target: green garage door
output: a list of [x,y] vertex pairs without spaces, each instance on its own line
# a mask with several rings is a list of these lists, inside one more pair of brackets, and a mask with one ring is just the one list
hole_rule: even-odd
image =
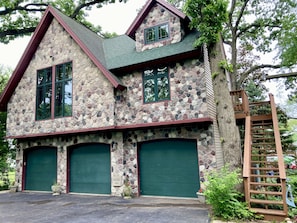
[[57,149],[52,147],[40,147],[37,149],[32,149],[25,152],[25,183],[24,188],[25,190],[46,191],[51,191],[51,185],[56,182],[57,178]]
[[82,193],[105,194],[111,194],[111,178],[110,155],[110,146],[107,144],[84,144],[70,149],[70,179],[69,191],[72,192]]
[[139,154],[140,184],[140,191],[141,195],[171,196],[178,197],[195,197],[196,193],[200,186],[199,180],[198,159],[196,141],[192,140],[164,140],[162,141],[156,141],[143,143],[140,148]]

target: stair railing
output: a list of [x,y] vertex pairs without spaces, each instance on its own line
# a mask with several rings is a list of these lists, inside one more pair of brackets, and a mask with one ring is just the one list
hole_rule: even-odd
[[247,202],[249,206],[250,208],[250,180],[251,174],[250,170],[251,164],[251,144],[252,140],[251,135],[251,116],[247,116],[245,120],[245,132],[244,149],[244,153],[243,172],[243,176],[244,190],[246,202]]
[[[279,130],[277,114],[276,106],[274,100],[274,96],[271,94],[269,94],[270,101],[271,107],[272,116],[274,133],[275,143],[278,161],[279,171],[279,175],[281,183],[282,190],[282,194],[283,198],[286,198],[286,175],[284,162],[282,149],[281,142],[280,132]],[[286,199],[283,199],[284,203],[284,210],[287,214],[288,211],[288,208],[286,203]]]
[[245,115],[243,116],[245,119],[245,116],[249,115],[249,103],[247,95],[245,91],[243,90],[237,90],[235,91],[231,91],[230,93],[234,109],[235,114],[241,114]]

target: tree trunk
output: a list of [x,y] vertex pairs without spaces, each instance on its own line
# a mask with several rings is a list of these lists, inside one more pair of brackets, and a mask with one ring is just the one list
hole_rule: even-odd
[[220,61],[226,60],[223,51],[222,42],[220,41],[209,49],[209,55],[210,63],[214,92],[215,104],[216,102],[217,119],[223,153],[224,164],[229,164],[231,169],[241,168],[241,154],[240,139],[239,130],[236,123],[233,106],[229,90],[226,77],[225,70],[219,67]]

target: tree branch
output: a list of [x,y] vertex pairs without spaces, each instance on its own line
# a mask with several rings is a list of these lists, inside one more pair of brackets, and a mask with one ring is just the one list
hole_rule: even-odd
[[10,29],[6,31],[1,31],[0,34],[0,38],[3,38],[7,36],[17,36],[26,35],[35,31],[36,27],[27,27],[29,28],[15,29]]
[[281,78],[285,78],[293,76],[297,76],[297,72],[292,72],[288,73],[284,73],[275,75],[270,75],[266,76],[266,80],[276,79]]
[[74,11],[70,16],[71,18],[75,18],[79,13],[81,9],[89,6],[92,5],[99,3],[102,3],[106,1],[107,0],[93,0],[95,1],[91,1],[83,4],[78,5]]
[[282,65],[278,65],[264,64],[260,64],[262,65],[257,65],[253,66],[248,70],[242,73],[241,72],[240,78],[238,82],[239,83],[241,84],[247,77],[250,74],[256,71],[257,70],[265,68],[279,69],[279,68],[283,67]]
[[[103,3],[107,1],[105,0],[95,0],[82,4],[78,5],[74,11],[70,16],[72,18],[76,18],[76,17],[83,8],[96,4]],[[119,0],[119,2],[121,2],[124,0]],[[111,2],[109,3],[114,3],[115,1]]]
[[[45,11],[45,8],[42,7],[48,7],[48,4],[44,3],[30,3],[23,6],[16,5],[15,7],[11,8],[5,8],[4,10],[0,11],[0,16],[7,15],[15,11],[19,11],[36,12],[40,12]],[[32,6],[36,7],[40,7],[38,8],[28,8]]]
[[247,4],[249,1],[250,0],[245,0],[242,6],[239,14],[234,27],[235,29],[236,30],[237,30],[240,22],[242,18],[244,13],[247,6]]
[[280,24],[274,25],[273,23],[269,23],[269,21],[267,24],[253,23],[241,29],[238,29],[239,31],[236,35],[237,38],[241,36],[243,32],[244,33],[248,33],[246,32],[253,33],[248,31],[248,30],[254,28],[255,30],[261,27],[277,28],[282,28],[278,25]]

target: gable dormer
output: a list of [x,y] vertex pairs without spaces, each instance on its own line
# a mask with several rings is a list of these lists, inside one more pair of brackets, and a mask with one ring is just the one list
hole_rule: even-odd
[[149,0],[140,12],[126,33],[130,37],[135,40],[136,47],[136,51],[139,52],[154,48],[160,47],[180,42],[188,31],[189,19],[186,15],[165,1],[161,0]]

